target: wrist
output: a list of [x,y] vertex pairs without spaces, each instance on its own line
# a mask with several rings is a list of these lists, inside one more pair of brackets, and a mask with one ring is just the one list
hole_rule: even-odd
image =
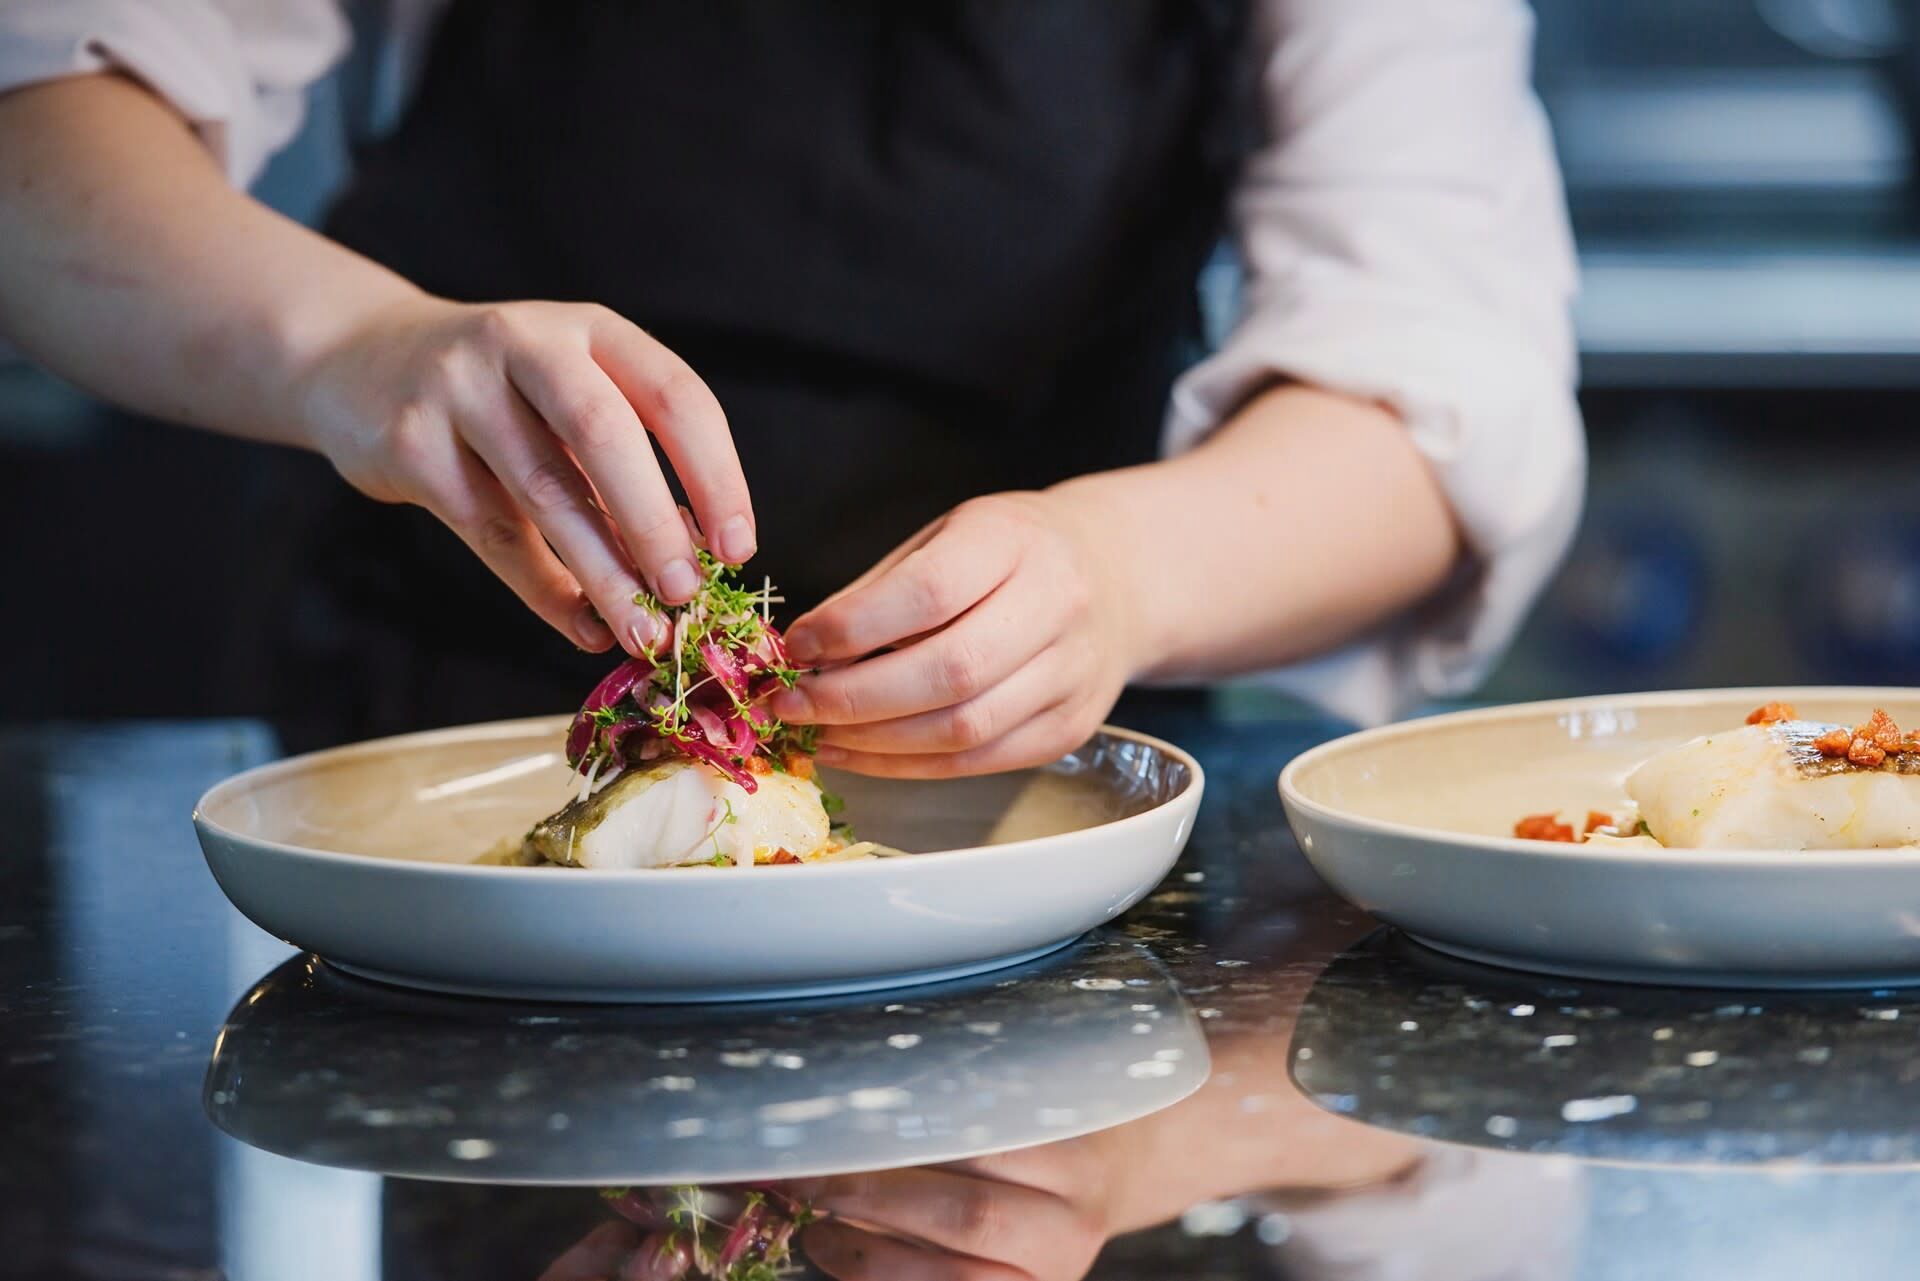
[[1131,681],[1161,669],[1172,651],[1185,604],[1173,531],[1164,522],[1148,519],[1146,513],[1162,510],[1166,498],[1157,492],[1153,465],[1072,478],[1043,492],[1073,528],[1095,580],[1094,587],[1106,606],[1127,680]]
[[[373,388],[373,361],[354,358],[356,350],[374,351],[397,347],[401,331],[458,310],[461,305],[434,297],[398,277],[390,277],[377,287],[360,290],[348,299],[335,295],[287,316],[275,335],[280,401],[278,418],[287,425],[287,443],[331,456],[343,421],[342,402],[360,400]],[[336,386],[344,380],[357,386]]]

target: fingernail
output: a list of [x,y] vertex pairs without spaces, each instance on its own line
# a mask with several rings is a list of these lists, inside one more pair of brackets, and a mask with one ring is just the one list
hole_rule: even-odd
[[688,600],[699,590],[701,579],[696,567],[688,560],[677,560],[670,563],[660,572],[658,583],[661,596],[676,601]]
[[812,716],[812,709],[810,701],[805,694],[797,689],[779,691],[770,701],[770,707],[776,717],[782,720],[797,723],[804,723]]
[[734,564],[740,564],[750,559],[756,549],[754,533],[748,520],[743,516],[736,515],[723,523],[717,535],[718,546],[716,550],[725,561]]
[[661,618],[650,611],[641,610],[628,627],[629,650],[635,653],[652,651],[666,636],[667,626]]
[[614,643],[614,634],[601,619],[594,607],[588,604],[580,613],[576,623],[576,636],[583,647],[594,652],[605,650]]
[[817,748],[815,754],[816,762],[829,765],[841,763],[847,759],[847,753],[844,749],[828,744],[820,744]]
[[801,665],[809,665],[820,657],[820,645],[814,634],[809,630],[801,628],[785,634],[785,642],[789,658],[794,662]]

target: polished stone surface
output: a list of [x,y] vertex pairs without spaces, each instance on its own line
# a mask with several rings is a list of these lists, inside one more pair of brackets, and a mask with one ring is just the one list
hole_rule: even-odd
[[1920,1163],[1920,1132],[1910,1127],[1920,1103],[1920,1055],[1916,1055],[1920,991],[1734,993],[1699,989],[1649,988],[1529,976],[1462,963],[1393,933],[1380,933],[1333,959],[1306,997],[1294,1038],[1294,1079],[1329,1110],[1406,1133],[1508,1151],[1564,1154],[1654,1165],[1901,1167]]
[[412,1177],[494,1182],[621,1185],[732,1182],[919,1165],[1071,1138],[1154,1113],[1193,1093],[1208,1077],[1209,1059],[1200,1022],[1150,954],[1113,935],[1098,935],[1058,955],[967,980],[864,996],[732,1005],[690,1013],[685,1007],[605,1009],[486,1002],[411,993],[351,978],[307,956],[279,967],[234,1007],[210,1064],[204,1093],[208,1115],[225,1131],[257,1147],[316,1163]]
[[[976,1246],[1017,1272],[942,1256],[943,1277],[1077,1277],[1105,1234],[1094,1277],[1436,1281],[1913,1277],[1920,1238],[1920,1055],[1913,1052],[1920,1002],[1900,991],[1812,997],[1609,987],[1486,970],[1423,953],[1326,897],[1288,835],[1272,783],[1281,763],[1334,728],[1304,720],[1247,724],[1174,719],[1140,724],[1195,751],[1211,778],[1191,850],[1160,891],[1120,922],[1055,957],[977,980],[868,997],[702,1011],[516,1006],[421,996],[346,979],[264,935],[231,912],[204,870],[186,815],[205,785],[274,752],[269,736],[248,724],[32,727],[0,736],[0,1175],[0,1277],[381,1281],[420,1278],[566,1278],[569,1246],[610,1221],[594,1186],[608,1182],[773,1181],[799,1173],[900,1167],[1022,1144],[1002,1165],[968,1167],[1048,1189],[1010,1202]],[[911,1169],[894,1178],[908,1221],[963,1184]]]

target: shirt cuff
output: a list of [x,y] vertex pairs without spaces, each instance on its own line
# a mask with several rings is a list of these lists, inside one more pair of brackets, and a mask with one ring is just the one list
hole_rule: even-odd
[[1338,651],[1261,675],[1259,682],[1362,725],[1384,722],[1429,699],[1464,694],[1480,682],[1506,649],[1570,543],[1579,520],[1585,485],[1585,444],[1569,375],[1538,355],[1530,341],[1455,313],[1440,315],[1400,299],[1367,298],[1363,286],[1336,297],[1256,297],[1247,318],[1218,353],[1191,369],[1176,385],[1162,445],[1169,455],[1192,447],[1266,385],[1283,378],[1386,404],[1401,416],[1413,442],[1434,469],[1462,530],[1470,558],[1446,589],[1419,609]]
[[0,92],[73,75],[121,71],[140,81],[184,115],[235,184],[243,187],[256,177],[274,151],[288,142],[301,126],[304,90],[324,73],[347,45],[346,22],[331,2],[272,7],[272,16],[241,16],[210,0],[170,0],[165,5],[146,0],[13,0],[0,14]]

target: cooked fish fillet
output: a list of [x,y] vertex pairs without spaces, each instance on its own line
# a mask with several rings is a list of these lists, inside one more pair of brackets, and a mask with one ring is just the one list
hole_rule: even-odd
[[802,859],[828,842],[830,825],[817,784],[787,773],[761,775],[752,794],[706,765],[681,758],[627,771],[586,799],[576,801],[534,827],[526,847],[548,861],[592,868],[656,868],[709,860],[722,853],[737,867],[768,860],[782,848]]
[[1811,744],[1834,726],[1795,720],[1756,725],[1701,737],[1648,759],[1627,779],[1627,789],[1652,835],[1668,848],[1813,849],[1892,848],[1920,843],[1920,760],[1911,754],[1889,756],[1884,766],[1868,768],[1821,755]]

